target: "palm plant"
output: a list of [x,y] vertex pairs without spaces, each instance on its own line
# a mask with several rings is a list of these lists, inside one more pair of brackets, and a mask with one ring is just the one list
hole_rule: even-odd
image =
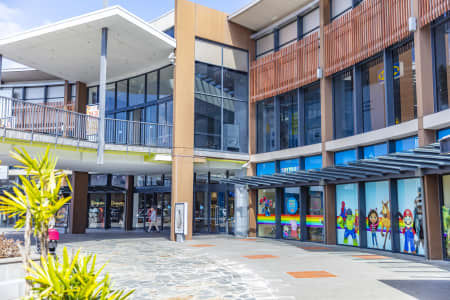
[[101,276],[101,273],[105,266],[101,266],[97,271],[95,267],[96,255],[91,255],[81,256],[79,249],[71,259],[67,250],[64,246],[62,260],[49,256],[47,260],[41,257],[41,267],[32,261],[32,266],[29,270],[31,274],[26,279],[34,283],[33,290],[34,294],[32,299],[65,299],[69,300],[73,299],[100,300],[123,300],[129,297],[135,290],[131,290],[126,293],[124,290],[113,290],[110,279],[108,274]]

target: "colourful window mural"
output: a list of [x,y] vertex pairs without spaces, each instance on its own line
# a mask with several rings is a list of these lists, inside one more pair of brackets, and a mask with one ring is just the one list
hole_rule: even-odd
[[276,213],[275,208],[276,206],[275,189],[259,189],[258,192],[258,210],[257,214],[258,234],[259,237],[265,237],[276,238]]
[[336,205],[337,227],[337,243],[345,245],[359,246],[359,227],[358,184],[344,184],[342,185],[336,185]]
[[424,255],[424,238],[425,234],[423,230],[424,216],[422,190],[420,178],[414,178],[410,179],[397,180],[398,204],[398,210],[397,215],[399,219],[400,251],[406,253],[421,255]]
[[323,240],[324,215],[323,204],[323,187],[319,186],[310,186],[308,190],[306,205],[307,205],[306,220],[307,238],[309,241],[322,242]]
[[392,239],[390,206],[389,181],[380,181],[378,182],[369,182],[365,183],[366,214],[367,247],[376,249],[391,250],[392,248]]
[[285,239],[289,239],[300,240],[301,236],[300,231],[300,188],[284,188],[283,211],[281,216],[282,236]]
[[445,258],[450,259],[450,175],[447,175],[442,177],[443,189],[443,199],[442,212],[443,232],[444,250],[445,254]]

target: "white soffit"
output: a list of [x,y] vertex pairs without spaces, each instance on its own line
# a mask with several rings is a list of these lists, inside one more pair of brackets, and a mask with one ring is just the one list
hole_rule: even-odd
[[0,54],[19,63],[23,64],[60,78],[73,81],[81,81],[88,84],[98,82],[101,46],[101,31],[103,27],[108,27],[107,80],[114,80],[145,72],[169,64],[168,56],[176,46],[175,40],[119,6],[115,6],[58,22],[20,33],[0,40]]
[[228,20],[254,31],[258,31],[281,19],[296,10],[314,1],[312,0],[255,0],[229,16]]

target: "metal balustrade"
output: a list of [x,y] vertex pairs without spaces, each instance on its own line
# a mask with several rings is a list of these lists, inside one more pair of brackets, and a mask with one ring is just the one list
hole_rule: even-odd
[[[5,129],[4,134],[6,133],[6,129],[54,136],[59,137],[93,142],[97,142],[99,125],[100,119],[97,117],[53,107],[0,96],[0,128]],[[114,119],[105,119],[106,124],[105,129],[105,142],[109,144],[132,145],[137,145],[157,147],[172,147],[172,125],[131,121]]]

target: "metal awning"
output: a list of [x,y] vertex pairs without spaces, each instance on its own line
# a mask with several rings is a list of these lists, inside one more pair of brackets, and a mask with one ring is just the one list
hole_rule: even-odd
[[439,142],[423,147],[421,147],[405,152],[394,153],[370,159],[363,159],[352,162],[344,166],[336,166],[313,170],[305,170],[288,173],[257,176],[233,177],[220,180],[224,183],[247,185],[252,188],[265,188],[282,186],[287,185],[316,185],[330,183],[346,182],[377,179],[386,176],[394,176],[414,174],[418,171],[428,171],[432,173],[438,173],[446,170],[450,171],[450,154],[441,154]]

